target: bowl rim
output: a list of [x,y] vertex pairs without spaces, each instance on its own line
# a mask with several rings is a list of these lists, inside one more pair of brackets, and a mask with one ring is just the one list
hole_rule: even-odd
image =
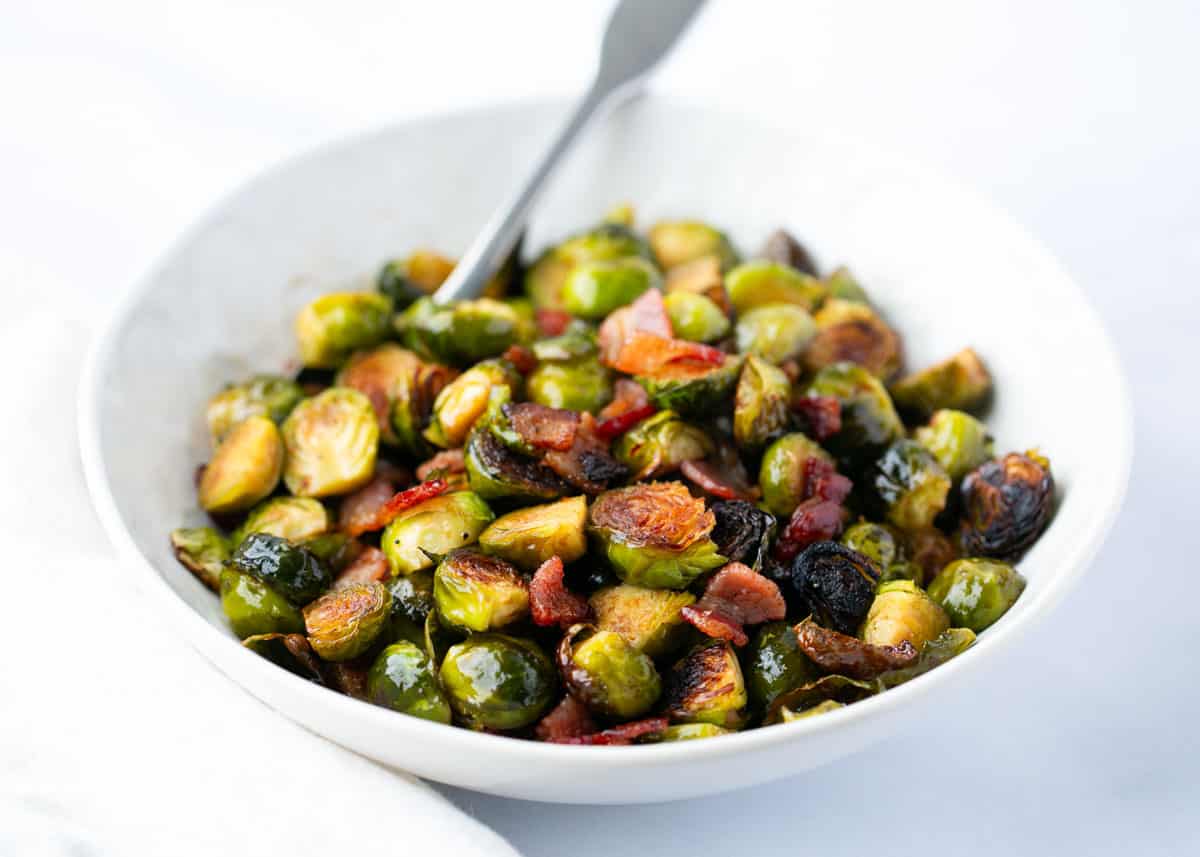
[[[532,112],[553,109],[563,113],[568,102],[560,98],[517,98],[461,109],[428,112],[329,139],[278,160],[218,196],[170,242],[117,297],[90,344],[82,370],[77,403],[79,447],[86,484],[96,513],[123,566],[129,567],[136,587],[148,595],[199,654],[248,694],[259,696],[251,687],[261,681],[290,683],[290,692],[307,704],[421,741],[445,743],[453,749],[500,754],[513,761],[537,759],[551,764],[570,763],[583,772],[638,764],[650,766],[704,757],[713,760],[788,743],[880,719],[919,696],[947,686],[963,670],[973,669],[1008,646],[1017,634],[1042,621],[1077,583],[1100,550],[1123,504],[1132,464],[1134,413],[1126,376],[1108,330],[1082,290],[1051,251],[1008,212],[952,176],[858,137],[821,130],[820,138],[875,152],[911,173],[925,176],[973,200],[1038,250],[1062,288],[1077,304],[1084,322],[1098,333],[1097,345],[1107,364],[1108,396],[1119,419],[1110,423],[1108,496],[1085,534],[1067,547],[1054,579],[1025,610],[1019,621],[997,623],[965,653],[910,682],[819,717],[738,732],[716,741],[667,742],[632,746],[562,745],[488,734],[411,717],[334,692],[276,667],[221,631],[183,600],[138,546],[119,513],[103,460],[100,425],[104,376],[122,327],[172,258],[236,199],[253,192],[256,185],[339,149],[350,148],[405,128],[511,111]],[[639,98],[639,104],[680,108],[791,135],[804,132],[760,114],[708,104],[697,98],[657,93]],[[237,658],[250,681],[238,680],[223,665]]]

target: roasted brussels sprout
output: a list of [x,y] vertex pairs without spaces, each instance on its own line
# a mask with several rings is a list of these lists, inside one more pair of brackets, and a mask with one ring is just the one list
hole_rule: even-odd
[[241,642],[244,647],[296,675],[319,684],[325,684],[321,664],[304,635],[296,633],[268,633],[247,637]]
[[840,363],[820,370],[805,390],[806,396],[827,396],[839,400],[841,429],[826,441],[829,450],[836,456],[862,461],[873,457],[894,441],[904,436],[904,427],[886,390],[880,381],[864,368],[851,363]]
[[952,483],[945,471],[929,451],[915,441],[903,439],[891,445],[875,463],[872,475],[873,487],[884,508],[888,522],[904,530],[931,526],[934,520],[944,507]]
[[992,625],[1011,608],[1024,590],[1025,580],[1013,567],[1003,562],[981,558],[967,558],[950,563],[934,579],[928,587],[928,595],[944,609],[953,625],[966,628],[978,633]]
[[726,563],[709,536],[715,524],[713,513],[705,509],[704,502],[691,496],[683,485],[677,482],[663,483],[643,483],[606,492],[598,497],[590,510],[590,527],[622,581],[652,588],[684,589],[700,575]]
[[645,713],[657,700],[661,692],[661,680],[652,660],[629,644],[620,634],[583,625],[577,625],[569,629],[560,642],[557,655],[560,672],[568,691],[592,710],[604,716],[620,719],[630,719]]
[[659,222],[649,229],[648,236],[651,249],[660,268],[665,271],[709,255],[715,255],[720,261],[722,269],[728,269],[737,263],[737,254],[727,237],[721,232],[703,222],[682,220]]
[[391,301],[383,295],[369,292],[345,292],[322,295],[305,306],[296,318],[295,331],[302,360],[305,366],[316,368],[337,368],[352,352],[377,345],[387,337],[392,309]]
[[709,723],[726,728],[736,729],[745,722],[745,711],[748,701],[743,675],[736,655],[730,643],[718,642],[696,649],[675,664],[667,675],[664,690],[666,713],[674,721],[688,723]]
[[665,281],[665,289],[668,295],[679,293],[700,295],[706,297],[728,317],[732,312],[725,289],[720,257],[710,254],[677,266],[668,271]]
[[698,416],[713,413],[732,394],[738,378],[742,362],[739,356],[727,355],[721,365],[702,364],[691,361],[679,361],[667,365],[652,376],[637,376],[636,380],[643,386],[653,404],[660,409],[671,409],[684,416]]
[[170,538],[173,550],[180,563],[197,577],[206,586],[216,592],[219,588],[219,577],[231,550],[229,540],[216,530],[210,527],[182,528],[172,531]]
[[435,306],[428,297],[414,303],[397,318],[396,325],[404,343],[421,357],[456,366],[466,366],[487,358],[498,356],[512,345],[532,338],[534,331],[529,319],[510,304],[488,298],[458,301],[445,306]]
[[903,552],[909,563],[916,566],[919,572],[910,578],[922,584],[929,581],[949,563],[961,556],[953,541],[935,526],[908,530],[902,533],[904,548]]
[[388,558],[393,574],[407,574],[436,565],[436,559],[455,549],[473,544],[494,517],[489,507],[478,495],[470,491],[457,491],[428,499],[403,511],[384,529],[380,539],[380,547]]
[[659,589],[651,589],[630,584],[622,584],[597,590],[588,600],[595,615],[598,629],[618,633],[631,647],[652,657],[658,657],[676,648],[682,640],[688,627],[680,615],[680,609],[696,602],[696,597],[690,593]]
[[710,343],[724,338],[729,332],[731,325],[729,319],[718,305],[707,296],[681,290],[667,294],[663,300],[675,337],[695,342]]
[[636,257],[649,258],[649,252],[644,242],[629,228],[621,224],[609,222],[589,231],[571,238],[545,252],[526,272],[524,285],[526,293],[538,309],[561,309],[563,305],[562,291],[565,280],[576,266],[585,263]]
[[264,533],[282,538],[294,543],[299,544],[326,533],[332,527],[328,510],[316,499],[298,497],[275,497],[253,508],[244,521],[234,533],[231,540],[236,547],[246,536],[256,533]]
[[401,641],[389,645],[378,654],[367,675],[366,692],[368,699],[374,703],[410,715],[445,724],[451,724],[452,714],[429,658],[421,648],[409,641]]
[[723,735],[732,734],[731,730],[709,723],[686,723],[669,726],[663,733],[659,741],[666,742],[671,742],[715,737]]
[[583,495],[564,499],[554,503],[529,507],[511,512],[498,518],[483,531],[479,538],[480,547],[487,553],[513,563],[525,570],[532,571],[555,555],[567,563],[580,559],[587,550],[585,530],[587,515],[587,502]]
[[813,544],[797,555],[792,567],[792,584],[804,607],[821,625],[843,634],[853,635],[866,617],[874,598],[879,572],[869,558],[836,542],[824,541]]
[[784,264],[759,260],[745,263],[728,272],[725,283],[731,305],[740,316],[756,308],[771,304],[795,304],[810,312],[820,303],[824,296],[824,288],[817,278],[802,273]]
[[469,434],[463,455],[470,489],[485,499],[511,498],[524,501],[556,499],[569,492],[567,483],[552,470],[538,460],[513,451],[487,426],[478,427]]
[[703,458],[712,452],[715,447],[705,431],[685,422],[674,411],[662,410],[641,421],[620,438],[613,450],[615,457],[634,472],[633,480],[644,480],[675,472],[683,462]]
[[892,386],[891,392],[896,405],[908,412],[925,415],[941,409],[952,409],[973,412],[985,406],[991,394],[992,386],[991,375],[977,353],[968,347],[947,360],[904,377]]
[[766,624],[758,629],[746,653],[746,683],[751,703],[760,710],[766,710],[778,695],[815,680],[819,675],[819,671],[799,648],[794,632],[787,622],[779,621]]
[[832,464],[833,460],[821,447],[802,433],[797,432],[785,435],[772,443],[763,455],[760,467],[759,480],[763,505],[775,515],[786,518],[792,514],[796,507],[806,496],[806,472],[808,460],[815,459]]
[[1013,560],[1032,545],[1048,523],[1054,500],[1054,483],[1048,460],[1032,450],[1025,454],[1012,453],[985,463],[967,475],[962,482],[962,513],[961,542],[965,554]]
[[421,372],[422,362],[415,354],[392,343],[385,343],[372,350],[354,353],[335,378],[335,385],[356,389],[368,398],[376,414],[382,440],[390,444],[398,444],[402,441],[393,422],[393,414],[399,401],[410,404],[415,394],[414,386]]
[[423,434],[432,412],[433,404],[440,393],[458,374],[455,369],[435,363],[425,363],[413,355],[415,366],[411,380],[396,387],[390,410],[390,424],[394,443],[400,451],[415,459],[425,459],[433,453],[433,449]]
[[773,303],[755,307],[739,317],[735,331],[737,348],[740,353],[755,355],[772,364],[778,365],[786,361],[800,357],[817,332],[817,326],[811,315],[802,307],[793,304]]
[[841,544],[869,558],[884,575],[900,558],[900,546],[893,531],[884,525],[866,521],[862,521],[847,528],[841,537]]
[[209,401],[205,415],[214,449],[234,426],[252,416],[266,417],[277,423],[281,422],[304,396],[300,386],[292,380],[272,375],[256,375],[245,382],[228,386]]
[[487,409],[490,392],[495,387],[504,386],[514,393],[520,389],[521,378],[511,363],[502,359],[484,360],[469,369],[442,389],[434,403],[431,423],[424,433],[427,439],[441,448],[451,448],[461,446],[474,423]]
[[879,685],[875,682],[861,681],[842,675],[827,675],[779,695],[769,709],[764,719],[764,725],[786,722],[829,711],[866,698],[877,692]]
[[199,501],[203,508],[210,512],[218,514],[245,510],[272,493],[279,480],[284,463],[284,446],[275,423],[266,417],[250,417],[236,425],[224,438],[205,467],[198,486]]
[[363,545],[355,539],[342,532],[328,532],[304,540],[300,545],[311,553],[336,576],[362,555]]
[[661,288],[662,279],[656,268],[649,262],[639,257],[625,257],[616,259],[581,263],[572,268],[563,282],[561,293],[564,308],[573,315],[590,320],[602,319],[615,309],[630,303],[649,288]]
[[407,574],[393,577],[386,582],[392,601],[388,639],[395,641],[403,639],[424,646],[424,628],[426,620],[434,608],[433,595],[433,574],[428,568]]
[[882,689],[892,688],[911,680],[946,662],[964,651],[974,644],[976,637],[974,632],[966,628],[950,628],[924,645],[916,661],[909,666],[885,672],[876,677],[875,682]]
[[232,553],[228,564],[233,568],[264,582],[296,604],[306,604],[314,599],[330,586],[332,579],[330,571],[313,553],[282,538],[265,533],[254,533],[247,536]]
[[378,637],[387,624],[391,609],[391,596],[389,590],[379,582],[346,584],[328,592],[306,606],[303,613],[308,640],[314,651],[326,661],[343,661],[352,659],[365,652]]
[[807,249],[794,237],[787,231],[783,229],[778,229],[769,236],[757,258],[786,265],[808,275],[816,277],[819,273],[816,265]]
[[405,258],[392,260],[383,265],[376,278],[376,290],[392,299],[395,310],[402,310],[416,300],[433,293],[449,276],[456,264],[453,260],[435,251],[418,249]]
[[537,645],[527,640],[496,634],[475,634],[463,642],[450,647],[441,665],[440,678],[453,710],[473,727],[504,731],[528,726],[542,716],[554,702],[557,682],[553,665]]
[[914,438],[934,456],[952,480],[956,482],[992,456],[992,439],[985,425],[965,412],[945,409],[935,412],[929,423],[915,431]]
[[823,281],[827,291],[829,299],[847,300],[870,305],[870,301],[866,292],[851,272],[845,266],[840,266],[829,274]]
[[366,483],[373,474],[378,450],[379,428],[370,400],[359,391],[348,388],[332,387],[298,405],[283,424],[282,433],[287,452],[283,481],[294,495],[305,497],[322,497],[350,492]]
[[219,590],[222,608],[235,635],[240,639],[258,635],[277,633],[286,634],[304,632],[304,622],[301,612],[282,595],[264,582],[233,568],[227,567],[220,572]]
[[499,630],[529,615],[529,593],[527,583],[513,566],[501,559],[469,549],[451,551],[438,565],[434,577],[434,602],[442,625],[469,631]]
[[774,515],[745,500],[727,500],[713,503],[711,507],[715,520],[715,525],[711,536],[720,553],[731,562],[739,562],[757,570],[762,566],[770,544],[776,532],[776,520]]
[[611,401],[613,393],[612,373],[592,356],[572,360],[541,362],[526,379],[527,396],[529,400],[549,407],[595,413]]
[[804,354],[804,365],[814,373],[828,366],[849,362],[861,366],[874,375],[886,380],[899,372],[903,361],[901,341],[897,334],[866,304],[832,298],[824,304],[814,317],[817,327],[817,333],[808,344]]
[[892,580],[879,585],[859,635],[867,643],[879,646],[895,646],[906,640],[919,650],[924,644],[933,639],[949,628],[950,621],[944,610],[916,584],[909,580]]
[[743,366],[735,392],[733,426],[734,440],[740,449],[758,450],[787,430],[790,420],[789,400],[791,387],[787,375],[781,370],[751,354]]

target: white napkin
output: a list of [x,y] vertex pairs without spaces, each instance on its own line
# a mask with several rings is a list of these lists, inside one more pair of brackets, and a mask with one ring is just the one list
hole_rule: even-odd
[[232,684],[165,627],[116,561],[92,513],[78,465],[75,402],[78,372],[88,334],[87,325],[64,321],[62,304],[49,289],[25,313],[0,317],[0,364],[4,373],[0,427],[0,559],[4,582],[0,604],[0,855],[157,855],[272,854],[369,857],[413,853],[516,857],[506,842],[411,776],[388,770],[303,730]]

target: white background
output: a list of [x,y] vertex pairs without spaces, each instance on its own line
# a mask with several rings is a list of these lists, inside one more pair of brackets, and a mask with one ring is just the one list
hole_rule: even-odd
[[[1012,212],[1060,256],[1094,299],[1123,356],[1136,404],[1137,453],[1127,505],[1105,550],[1078,592],[987,674],[973,678],[920,728],[842,762],[783,782],[717,798],[659,806],[592,808],[528,804],[446,789],[451,799],[497,829],[527,855],[967,853],[1184,853],[1200,846],[1196,815],[1200,799],[1197,576],[1199,572],[1196,353],[1200,314],[1200,114],[1196,106],[1200,6],[1192,2],[1087,0],[714,2],[657,80],[656,87],[873,138],[976,185]],[[345,133],[417,114],[530,95],[570,92],[584,82],[607,2],[196,2],[4,2],[0,2],[0,293],[10,325],[35,298],[52,295],[65,323],[86,331],[113,298],[183,227],[224,192],[279,158]]]

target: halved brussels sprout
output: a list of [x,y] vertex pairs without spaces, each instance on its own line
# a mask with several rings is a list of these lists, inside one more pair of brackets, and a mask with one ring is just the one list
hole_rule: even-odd
[[396,386],[390,412],[390,423],[395,443],[404,454],[416,459],[423,459],[432,455],[433,449],[423,434],[431,415],[434,401],[441,392],[457,375],[457,371],[437,363],[425,363],[414,355],[415,367],[409,382]]
[[648,235],[650,246],[659,267],[666,271],[708,255],[716,255],[720,261],[722,269],[728,269],[737,263],[738,256],[725,234],[702,222],[691,220],[659,222],[650,228]]
[[708,723],[686,723],[669,726],[662,734],[660,741],[665,742],[671,742],[716,737],[723,735],[733,734],[732,730]]
[[595,413],[611,401],[613,393],[612,373],[594,357],[573,360],[541,362],[526,379],[527,400],[550,407],[585,412]]
[[310,552],[336,576],[358,558],[363,550],[363,545],[355,539],[342,532],[328,532],[302,541],[299,546]]
[[673,411],[662,410],[639,422],[618,440],[613,450],[615,458],[635,472],[632,481],[641,481],[675,472],[683,462],[704,458],[714,450],[713,444],[706,432],[685,422]]
[[982,558],[967,558],[950,563],[934,579],[928,588],[928,595],[944,609],[953,625],[966,628],[978,633],[992,625],[1011,608],[1024,590],[1025,580],[1010,564]]
[[387,646],[376,658],[367,674],[366,691],[368,699],[374,703],[410,715],[445,724],[451,724],[452,713],[429,658],[421,648],[409,641],[400,641]]
[[305,366],[315,368],[337,368],[352,352],[377,345],[387,337],[392,309],[391,301],[382,294],[366,292],[345,292],[326,294],[317,298],[304,307],[296,318],[295,329],[302,361]]
[[706,297],[724,314],[728,317],[731,311],[727,294],[725,290],[720,256],[710,254],[676,266],[667,272],[665,283],[665,289],[668,295],[679,293],[700,295]]
[[941,409],[976,411],[986,404],[991,395],[992,381],[990,373],[976,352],[970,347],[942,362],[904,377],[892,386],[891,393],[897,405],[907,411],[925,415]]
[[824,299],[825,289],[818,279],[780,263],[758,260],[745,263],[728,272],[725,283],[731,304],[739,316],[755,308],[771,304],[795,304],[810,312]]
[[372,404],[379,424],[381,440],[396,445],[400,441],[392,416],[398,400],[412,401],[413,387],[422,365],[417,355],[392,343],[385,343],[372,350],[354,353],[335,378],[336,386],[352,388],[362,392]]
[[740,356],[727,354],[721,365],[704,364],[692,361],[679,361],[667,365],[653,376],[638,376],[634,379],[645,389],[652,403],[660,409],[671,409],[685,416],[712,414],[732,394],[738,378],[742,361]]
[[910,666],[886,672],[878,676],[874,681],[884,689],[895,687],[921,675],[946,662],[964,651],[974,644],[976,637],[974,632],[966,628],[950,628],[934,639],[924,645],[915,663]]
[[590,510],[590,527],[621,581],[654,588],[684,589],[700,575],[726,563],[709,536],[716,522],[712,512],[705,509],[703,500],[693,498],[681,483],[642,483],[605,492],[598,497]]
[[782,705],[779,710],[779,720],[784,723],[793,722],[844,708],[846,704],[836,700],[830,699],[818,703],[807,709],[798,712]]
[[620,584],[599,589],[590,596],[589,603],[595,615],[597,628],[619,634],[636,650],[655,658],[674,649],[680,644],[688,626],[679,614],[681,609],[694,603],[697,599],[693,594],[662,589],[651,589],[630,584]]
[[869,297],[855,276],[844,266],[840,266],[830,273],[823,281],[827,291],[829,299],[847,300],[870,305]]
[[170,538],[173,550],[180,563],[197,577],[206,586],[216,592],[219,588],[219,577],[231,550],[230,541],[212,527],[200,527],[198,528],[180,528],[172,531]]
[[424,629],[426,621],[434,607],[433,596],[433,574],[428,568],[407,574],[393,577],[386,583],[392,599],[392,605],[388,640],[408,640],[418,645],[424,646]]
[[586,262],[575,265],[566,276],[561,289],[562,306],[570,313],[578,317],[591,320],[602,319],[614,310],[630,303],[649,288],[661,288],[662,279],[656,268],[649,262],[639,257],[626,257],[609,260]]
[[695,342],[710,343],[724,338],[729,332],[731,325],[729,319],[718,305],[706,295],[679,290],[665,295],[664,303],[675,337]]
[[539,362],[568,362],[583,358],[595,358],[598,353],[598,344],[595,330],[583,321],[573,321],[565,332],[557,336],[537,340],[530,348]]
[[461,446],[474,423],[487,409],[489,396],[493,387],[504,386],[514,393],[520,389],[521,377],[509,361],[502,359],[483,360],[460,375],[441,390],[434,403],[431,423],[424,433],[425,438],[441,448],[452,448]]
[[952,483],[946,472],[928,450],[915,441],[903,439],[891,445],[875,463],[872,478],[873,487],[885,510],[887,521],[903,530],[929,527],[945,506]]
[[391,595],[383,584],[373,581],[368,583],[357,583],[341,586],[325,594],[305,607],[303,613],[308,640],[313,649],[326,661],[343,661],[352,659],[365,652],[378,637],[387,624],[391,609]]
[[778,696],[764,717],[763,726],[786,722],[829,711],[874,695],[879,687],[875,681],[863,681],[836,674],[824,676]]
[[800,649],[791,626],[785,621],[766,623],[758,629],[746,653],[746,681],[750,700],[758,710],[764,710],[781,694],[814,680],[819,676],[819,670]]
[[847,528],[841,537],[841,544],[869,558],[885,576],[891,568],[900,558],[900,547],[895,534],[885,525],[867,521],[862,521]]
[[774,537],[777,525],[774,515],[745,500],[726,500],[713,503],[711,507],[716,523],[711,536],[721,554],[731,562],[739,562],[759,571],[766,558],[770,544]]
[[791,516],[798,504],[806,497],[807,485],[806,471],[808,460],[815,459],[832,464],[834,460],[820,446],[802,433],[794,432],[783,436],[773,442],[763,455],[759,473],[759,485],[762,492],[762,504],[775,515],[785,518]]
[[233,534],[231,541],[236,546],[247,536],[254,533],[264,533],[282,538],[298,544],[326,533],[331,529],[331,520],[327,509],[317,499],[297,497],[275,497],[253,508],[244,521]]
[[961,411],[944,409],[935,412],[928,425],[918,428],[914,434],[914,439],[924,447],[936,458],[952,480],[956,482],[992,456],[992,439],[984,423]]
[[792,583],[804,609],[823,626],[843,634],[854,635],[865,618],[874,599],[879,571],[869,558],[836,542],[825,541],[812,544],[797,555],[792,567]]
[[557,653],[560,671],[569,692],[592,710],[602,715],[623,720],[634,718],[646,712],[657,700],[661,692],[661,680],[652,660],[648,656],[634,648],[618,633],[575,624],[562,638]]
[[736,342],[739,353],[755,355],[775,365],[800,357],[817,332],[817,325],[807,310],[794,304],[772,303],[753,308],[739,317],[736,328]]
[[293,633],[268,633],[247,637],[241,642],[244,647],[264,658],[296,675],[320,684],[325,684],[320,662],[303,634]]
[[498,634],[475,634],[463,642],[450,647],[441,663],[440,678],[453,710],[473,727],[505,731],[522,728],[536,722],[550,707],[556,698],[557,682],[553,665],[537,645],[530,641]]
[[369,481],[374,471],[379,441],[379,427],[369,399],[359,391],[341,387],[332,387],[298,405],[283,424],[282,433],[287,452],[284,480],[292,494],[305,497],[322,497],[350,492]]
[[311,552],[282,538],[265,533],[252,533],[242,540],[229,558],[229,566],[264,582],[296,604],[305,604],[314,599],[332,584],[332,575],[328,568]]
[[957,545],[945,534],[935,526],[909,530],[902,533],[904,548],[903,552],[908,562],[917,567],[919,572],[910,578],[922,584],[929,581],[949,563],[960,557]]
[[257,375],[242,383],[230,385],[210,399],[206,409],[206,421],[215,448],[234,426],[252,416],[266,417],[277,423],[285,419],[292,409],[303,397],[303,393],[296,381],[273,375]]
[[495,517],[482,498],[470,491],[457,491],[428,499],[403,511],[387,525],[380,537],[380,547],[387,557],[393,573],[406,575],[418,570],[432,567],[440,557],[454,549],[474,544],[480,534]]
[[567,240],[543,253],[526,273],[524,285],[526,293],[538,309],[562,309],[562,284],[575,266],[584,263],[634,257],[649,258],[649,252],[644,242],[626,225],[609,222]]
[[1035,542],[1047,524],[1053,507],[1055,488],[1048,460],[1034,450],[1025,454],[1011,453],[1001,458],[987,462],[964,477],[961,489],[963,514],[960,540],[966,554],[1005,558],[1016,558]]
[[806,396],[829,396],[838,400],[840,408],[841,429],[826,441],[829,451],[840,457],[858,460],[868,459],[876,455],[892,442],[904,436],[904,426],[883,384],[865,369],[852,363],[840,363],[820,370],[809,384],[805,392]]
[[440,622],[449,627],[476,632],[498,630],[529,615],[529,593],[526,581],[513,566],[501,559],[469,549],[460,549],[451,552],[439,563],[434,575],[434,601]]
[[396,325],[406,345],[423,357],[452,365],[467,366],[487,358],[498,356],[512,345],[532,339],[534,331],[529,319],[510,304],[488,298],[457,301],[445,306],[435,306],[428,297],[414,303],[397,318]]
[[837,299],[827,300],[814,317],[818,330],[804,351],[804,364],[810,371],[816,372],[826,367],[845,362],[850,362],[863,367],[876,376],[886,380],[899,371],[903,361],[901,340],[898,335],[867,304]]
[[789,401],[791,388],[789,379],[783,371],[751,354],[745,361],[736,388],[734,402],[733,431],[734,439],[739,448],[752,451],[760,449],[773,439],[785,433],[790,421]]
[[758,258],[787,265],[801,272],[815,277],[819,275],[818,269],[809,252],[800,242],[785,229],[777,229],[768,238],[759,254]]
[[271,633],[303,633],[304,622],[301,612],[281,594],[260,580],[233,568],[227,567],[220,572],[219,588],[222,608],[233,632],[239,639]]
[[916,584],[909,580],[891,580],[880,585],[859,634],[860,638],[868,644],[880,646],[896,646],[907,640],[918,650],[950,627],[950,621],[944,610]]
[[698,648],[676,663],[667,675],[664,692],[666,713],[672,720],[687,723],[709,723],[726,728],[736,729],[744,724],[748,699],[743,676],[736,654],[729,642],[718,642]]
[[218,514],[245,510],[271,494],[279,480],[284,464],[284,445],[274,421],[266,417],[254,416],[239,422],[224,438],[203,471],[198,488],[199,502],[205,510]]
[[483,531],[479,538],[480,547],[486,552],[515,564],[524,570],[532,571],[555,555],[565,563],[575,562],[585,554],[587,547],[585,529],[587,514],[587,502],[584,496],[576,496],[553,503],[529,507],[511,512],[498,518]]
[[512,498],[525,501],[555,499],[568,493],[569,487],[556,473],[538,460],[518,453],[506,446],[489,426],[480,425],[469,434],[464,452],[464,461],[470,489],[485,499]]

